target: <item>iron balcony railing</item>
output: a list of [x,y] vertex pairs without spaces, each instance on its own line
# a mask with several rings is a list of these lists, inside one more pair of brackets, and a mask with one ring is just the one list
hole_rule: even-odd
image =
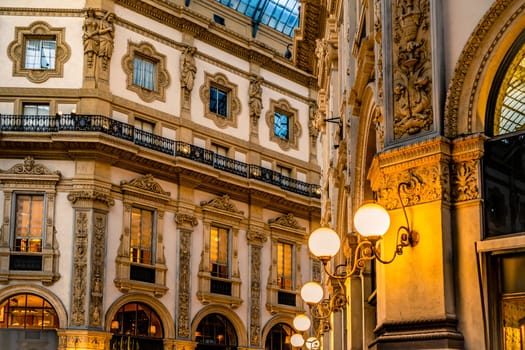
[[235,175],[256,180],[277,186],[287,191],[315,198],[320,198],[320,186],[315,184],[309,184],[283,175],[270,169],[264,168],[258,165],[244,163],[215,153],[206,149],[180,141],[176,141],[138,129],[131,125],[99,115],[66,114],[53,116],[43,115],[12,115],[0,114],[0,132],[48,132],[75,131],[98,132],[129,141],[143,147],[177,157],[183,157]]

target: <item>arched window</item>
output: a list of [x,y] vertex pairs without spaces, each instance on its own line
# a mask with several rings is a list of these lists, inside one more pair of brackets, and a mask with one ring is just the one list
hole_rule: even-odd
[[272,327],[272,328],[269,332],[266,338],[265,345],[265,350],[291,350],[292,348],[290,341],[291,335],[292,337],[293,332],[292,328],[288,325],[283,323],[279,323]]
[[111,349],[140,349],[163,350],[163,329],[158,315],[148,305],[141,303],[129,303],[122,306],[115,315],[111,323],[111,330],[114,334],[111,343]]
[[57,314],[53,307],[46,300],[39,296],[32,294],[18,294],[3,301],[0,305],[0,328],[12,328],[35,329],[54,329],[59,327],[59,323]]
[[516,247],[502,244],[505,240],[499,240],[494,238],[507,238],[525,234],[525,30],[507,53],[495,76],[487,104],[486,133],[490,138],[484,143],[483,170],[483,186],[485,227],[484,232],[485,242],[493,243],[487,247],[486,259],[489,301],[487,313],[489,332],[489,347],[501,349],[522,349],[525,344],[525,283],[523,277],[525,266],[525,253]]
[[233,350],[237,349],[237,336],[234,327],[228,319],[222,315],[214,313],[207,316],[200,322],[195,334],[196,338],[195,341],[199,343],[196,349],[200,350],[225,349],[229,350]]

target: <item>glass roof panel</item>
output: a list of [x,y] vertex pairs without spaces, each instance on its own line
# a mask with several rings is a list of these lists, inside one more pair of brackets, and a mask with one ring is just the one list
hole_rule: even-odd
[[509,133],[525,129],[525,46],[523,46],[508,69],[500,89],[496,105],[494,124],[494,134],[497,135]]
[[288,36],[293,36],[294,29],[299,26],[299,0],[215,0],[227,6],[251,18],[252,18],[255,31],[259,24],[264,24]]

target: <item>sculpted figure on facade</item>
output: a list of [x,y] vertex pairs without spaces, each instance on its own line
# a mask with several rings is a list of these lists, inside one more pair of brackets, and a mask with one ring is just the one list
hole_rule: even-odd
[[256,126],[257,122],[260,117],[262,109],[262,87],[261,87],[263,79],[257,76],[253,76],[250,81],[249,92],[249,99],[250,117],[254,126]]
[[108,63],[112,55],[114,46],[114,14],[107,12],[101,20],[100,20],[98,33],[99,37],[99,47],[98,56],[102,58],[102,68],[106,71]]
[[393,87],[394,103],[394,138],[399,139],[430,130],[433,124],[433,119],[431,93],[432,88],[431,75],[430,35],[428,25],[429,9],[428,0],[401,0],[393,4],[393,29],[394,43],[393,47],[394,67],[394,83]]
[[83,36],[84,54],[86,55],[87,63],[88,68],[93,68],[94,58],[98,53],[98,48],[99,44],[98,35],[99,24],[94,10],[89,8],[86,13],[84,22],[83,27]]
[[194,56],[196,52],[196,47],[185,47],[181,55],[180,62],[181,86],[183,88],[190,92],[193,90],[194,84],[195,76],[197,69]]

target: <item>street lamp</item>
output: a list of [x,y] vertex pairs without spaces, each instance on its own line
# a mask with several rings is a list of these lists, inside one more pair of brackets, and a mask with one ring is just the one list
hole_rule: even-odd
[[395,249],[391,258],[382,259],[377,241],[388,231],[390,224],[390,216],[386,209],[377,203],[366,203],[357,210],[354,216],[354,225],[360,237],[359,243],[355,246],[353,259],[345,264],[346,270],[342,273],[338,273],[336,268],[334,274],[328,269],[328,262],[340,251],[341,243],[339,235],[332,229],[328,227],[320,227],[312,232],[308,240],[309,251],[323,263],[324,271],[328,275],[333,291],[329,299],[324,299],[324,288],[319,282],[308,282],[301,288],[301,296],[310,308],[311,317],[321,320],[328,319],[332,312],[345,306],[347,302],[346,289],[344,285],[346,280],[361,271],[365,266],[366,261],[376,260],[383,264],[391,264],[397,256],[402,254],[405,247],[414,247],[419,241],[419,234],[410,228],[405,206],[400,194],[402,187],[410,188],[413,183],[403,182],[398,185],[397,192],[405,219],[406,225],[398,227],[397,232]]

